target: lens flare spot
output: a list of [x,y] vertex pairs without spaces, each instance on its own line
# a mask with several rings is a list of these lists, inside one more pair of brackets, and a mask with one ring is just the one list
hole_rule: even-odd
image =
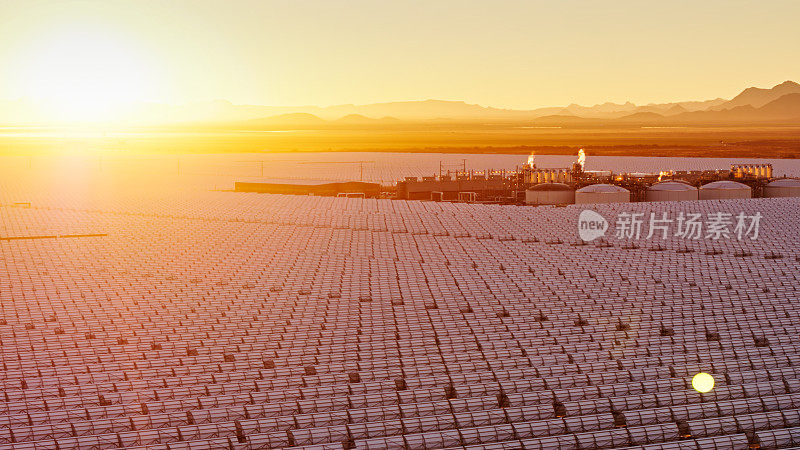
[[714,378],[710,374],[701,372],[695,375],[692,379],[692,387],[696,390],[701,393],[706,393],[712,390],[715,383]]

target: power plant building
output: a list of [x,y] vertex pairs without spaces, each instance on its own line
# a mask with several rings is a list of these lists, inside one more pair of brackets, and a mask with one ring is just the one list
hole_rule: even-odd
[[667,201],[685,201],[698,200],[698,189],[684,182],[671,180],[657,183],[649,187],[645,193],[645,200],[650,202]]
[[525,203],[533,205],[562,205],[575,203],[575,190],[563,183],[544,183],[533,186],[525,192]]
[[800,197],[800,179],[784,178],[786,179],[777,179],[767,184],[763,189],[763,196],[768,198],[791,197]]
[[752,197],[752,189],[748,185],[734,181],[724,180],[707,183],[699,188],[699,200],[730,199],[746,199]]
[[594,184],[578,189],[575,193],[575,204],[621,203],[626,202],[630,202],[630,191],[622,187],[608,184]]

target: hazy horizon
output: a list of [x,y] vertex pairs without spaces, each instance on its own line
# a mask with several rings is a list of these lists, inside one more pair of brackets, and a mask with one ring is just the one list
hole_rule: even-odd
[[756,4],[748,1],[664,2],[626,0],[607,4],[583,1],[429,2],[377,3],[357,0],[346,5],[324,1],[298,2],[261,1],[119,2],[38,0],[0,3],[0,98],[10,102],[24,97],[49,108],[52,116],[94,120],[119,114],[128,104],[146,102],[181,105],[224,99],[236,105],[319,106],[439,99],[510,109],[630,102],[644,104],[731,98],[747,86],[769,86],[800,77],[800,63],[795,56],[793,43],[800,41],[800,32],[793,22],[800,13],[798,2],[772,0]]

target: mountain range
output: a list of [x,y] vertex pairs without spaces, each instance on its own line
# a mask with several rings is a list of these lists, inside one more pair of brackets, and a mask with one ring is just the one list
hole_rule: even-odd
[[[324,107],[314,106],[283,106],[237,105],[221,100],[176,106],[154,103],[134,105],[120,123],[139,125],[210,125],[226,127],[265,128],[296,127],[357,127],[401,125],[411,123],[439,124],[460,122],[483,124],[507,124],[541,126],[584,126],[621,125],[659,126],[678,125],[710,125],[779,124],[800,125],[800,83],[787,81],[770,88],[749,87],[731,99],[720,99],[639,105],[631,103],[606,103],[590,106],[571,104],[566,106],[521,110],[488,107],[461,101],[431,100],[378,103],[362,105],[347,104]],[[36,124],[36,105],[21,101],[0,102],[0,125],[10,126]]]
[[242,121],[231,120],[231,124],[253,126],[357,126],[402,124],[407,122],[444,123],[453,122],[504,123],[555,126],[647,125],[656,126],[681,125],[727,125],[770,124],[800,125],[800,84],[789,80],[776,86],[766,89],[751,87],[729,100],[719,98],[711,100],[638,105],[628,102],[620,104],[606,103],[590,106],[572,104],[565,107],[550,107],[531,110],[517,110],[488,107],[457,101],[432,100],[321,107],[240,107],[228,104],[217,104],[219,114],[215,117],[263,113],[258,119]]

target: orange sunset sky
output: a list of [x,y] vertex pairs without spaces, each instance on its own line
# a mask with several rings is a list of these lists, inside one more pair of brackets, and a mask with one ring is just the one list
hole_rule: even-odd
[[437,98],[511,108],[632,101],[639,103],[731,97],[748,85],[771,86],[785,80],[800,78],[797,44],[800,40],[800,2],[789,0],[734,0],[676,1],[622,0],[606,2],[574,0],[554,1],[335,1],[321,0],[295,1],[238,0],[228,1],[73,1],[3,0],[0,7],[0,101],[33,101],[55,114],[90,117],[113,115],[134,102],[185,103],[223,99],[239,104],[290,105],[325,105]]

